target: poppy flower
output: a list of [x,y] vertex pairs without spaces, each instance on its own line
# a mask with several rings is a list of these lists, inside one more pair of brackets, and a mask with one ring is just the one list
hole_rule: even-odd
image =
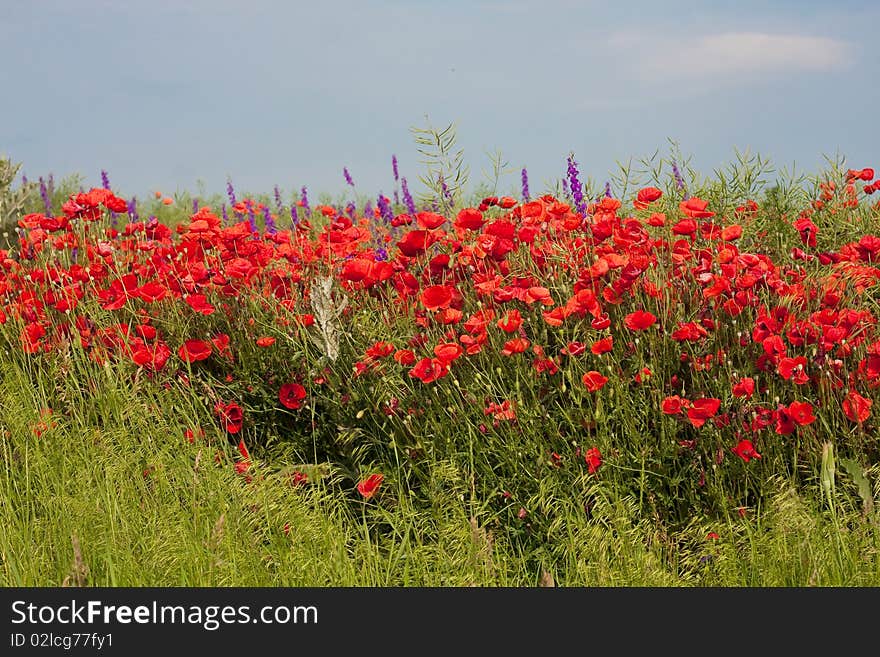
[[565,348],[563,348],[562,353],[571,357],[578,356],[586,351],[587,345],[584,343],[576,341],[571,341],[573,342],[569,342]]
[[204,360],[210,357],[212,353],[211,345],[201,340],[188,340],[178,349],[178,354],[181,359],[188,363]]
[[597,371],[593,370],[583,374],[582,380],[584,384],[590,392],[595,392],[602,388],[607,382],[609,379]]
[[843,411],[849,420],[860,424],[866,421],[870,415],[870,409],[873,401],[864,397],[852,390],[846,397],[842,404]]
[[409,366],[416,362],[416,357],[415,353],[411,350],[407,349],[402,349],[396,351],[393,356],[395,361],[399,364],[405,366]]
[[715,416],[720,407],[720,399],[714,398],[701,398],[693,401],[687,412],[688,419],[694,427],[699,428],[703,426],[707,420]]
[[664,399],[661,404],[662,413],[669,415],[678,415],[683,409],[687,407],[687,400],[677,395],[669,396]]
[[276,338],[269,336],[263,336],[256,339],[256,344],[259,346],[264,348],[272,346],[276,342]]
[[788,412],[794,422],[801,426],[806,426],[817,420],[813,412],[813,406],[808,402],[803,402],[795,401],[790,404],[788,408]]
[[522,353],[530,346],[530,340],[520,337],[507,341],[504,345],[501,351],[501,355],[509,356],[515,354]]
[[242,429],[243,412],[240,406],[235,402],[230,402],[225,404],[218,402],[215,406],[214,411],[218,418],[222,428],[231,434],[236,434]]
[[484,225],[484,220],[482,212],[474,208],[465,208],[459,212],[453,226],[457,229],[479,230]]
[[612,351],[613,347],[613,336],[608,336],[597,341],[592,344],[591,348],[591,352],[596,355],[600,355]]
[[733,385],[732,393],[736,397],[751,398],[755,389],[755,382],[753,378],[749,377],[744,377]]
[[369,475],[366,479],[360,481],[357,485],[357,489],[364,499],[368,499],[372,498],[378,490],[384,479],[384,475],[379,473]]
[[747,463],[752,459],[762,459],[761,455],[756,451],[752,442],[747,439],[743,439],[731,450]]
[[707,210],[708,202],[697,197],[693,197],[685,201],[682,201],[679,206],[681,212],[692,219],[699,218],[707,218],[715,216],[715,213]]
[[507,333],[514,333],[518,331],[522,324],[523,320],[519,311],[515,309],[511,310],[508,310],[506,314],[497,322],[497,326]]
[[588,470],[590,474],[594,474],[602,464],[602,456],[600,450],[596,447],[592,447],[585,451],[585,461],[588,466]]
[[455,343],[442,343],[434,347],[434,353],[437,358],[446,365],[449,365],[464,353],[464,351],[462,347]]
[[655,187],[647,187],[639,190],[637,194],[637,197],[633,204],[636,209],[643,209],[647,208],[649,204],[657,200],[662,197],[663,193],[661,190]]
[[417,213],[416,218],[418,224],[422,229],[431,230],[438,228],[446,221],[446,217],[432,212],[423,211]]
[[212,314],[216,309],[208,302],[206,296],[202,294],[192,294],[184,297],[184,301],[196,312],[201,314],[208,315]]
[[306,390],[301,384],[293,383],[287,383],[280,387],[278,395],[280,403],[288,409],[296,410],[302,406],[302,401],[306,398],[307,394]]
[[433,285],[425,288],[421,293],[420,298],[425,308],[432,311],[449,307],[453,299],[453,287],[444,285]]
[[656,316],[649,312],[641,310],[629,314],[624,318],[624,323],[627,328],[633,331],[645,330],[654,324],[657,320]]
[[242,460],[236,462],[234,467],[237,474],[245,474],[252,464],[250,460],[250,456],[242,438],[238,444],[237,449],[242,459]]
[[413,378],[417,378],[426,384],[434,381],[445,376],[448,372],[448,366],[442,361],[438,359],[423,358],[415,364],[415,366],[409,371],[409,376]]

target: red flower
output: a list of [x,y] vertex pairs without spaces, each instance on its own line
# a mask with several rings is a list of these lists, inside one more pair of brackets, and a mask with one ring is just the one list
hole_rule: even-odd
[[409,372],[410,377],[419,379],[424,383],[430,383],[445,376],[448,372],[448,367],[444,362],[438,359],[422,358]]
[[790,404],[788,408],[788,412],[794,422],[801,426],[805,426],[810,424],[815,421],[816,418],[814,414],[812,405],[808,402],[801,402],[795,401]]
[[464,353],[464,351],[462,347],[455,343],[442,343],[434,346],[434,355],[445,365],[449,365]]
[[597,371],[592,370],[583,375],[582,380],[584,384],[590,392],[595,392],[602,388],[607,383],[608,379]]
[[646,187],[638,191],[636,200],[633,203],[634,207],[638,209],[643,209],[647,208],[649,204],[657,200],[662,197],[663,193],[661,190],[655,187]]
[[188,340],[178,349],[178,354],[181,360],[189,363],[204,360],[210,357],[212,352],[211,345],[201,340]]
[[686,201],[682,201],[679,206],[682,213],[691,218],[706,218],[715,216],[715,213],[707,210],[708,202],[696,197],[692,197]]
[[501,355],[509,356],[513,354],[525,352],[524,351],[529,347],[530,343],[528,339],[522,338],[520,337],[507,341],[504,345],[501,351]]
[[662,412],[668,415],[676,415],[681,413],[682,409],[687,407],[688,403],[688,400],[684,399],[677,395],[673,396],[669,396],[664,399],[661,404]]
[[261,347],[270,347],[275,343],[276,339],[270,336],[263,336],[256,339],[256,344]]
[[302,385],[295,383],[288,383],[281,386],[278,396],[281,404],[287,408],[294,410],[300,408],[307,394],[305,389]]
[[237,448],[242,460],[235,463],[234,467],[237,474],[243,474],[252,466],[250,459],[249,453],[242,438],[239,443]]
[[701,398],[693,401],[687,413],[688,419],[694,427],[699,428],[710,418],[716,414],[720,407],[720,399],[714,398]]
[[654,324],[657,319],[652,313],[640,310],[625,316],[624,323],[627,328],[633,331],[645,330]]
[[591,352],[596,355],[599,355],[611,351],[613,348],[613,339],[612,335],[607,337],[599,340],[594,343],[591,348]]
[[595,473],[602,464],[602,457],[600,451],[597,447],[592,447],[585,451],[585,461],[588,466],[588,470],[590,474]]
[[758,459],[762,458],[760,454],[756,452],[754,446],[750,440],[743,439],[731,450],[747,463],[752,459]]
[[365,479],[361,481],[357,484],[357,490],[365,499],[369,499],[373,497],[384,480],[384,475],[377,473],[370,475]]
[[753,378],[749,377],[744,377],[733,386],[732,394],[736,397],[740,397],[751,398],[755,389],[755,382]]
[[577,356],[585,352],[586,348],[586,344],[581,342],[573,341],[568,343],[566,347],[561,352],[571,357]]
[[522,318],[520,312],[515,309],[511,310],[508,310],[504,317],[498,320],[497,326],[508,333],[513,333],[518,331],[522,324]]
[[239,432],[242,426],[243,412],[240,406],[235,402],[231,402],[224,404],[219,402],[215,405],[214,412],[218,416],[222,428],[231,434],[235,434]]
[[453,287],[442,285],[434,285],[426,288],[422,291],[421,298],[422,303],[427,310],[436,310],[449,307],[453,298]]
[[411,365],[416,362],[416,358],[415,354],[412,350],[406,349],[400,349],[395,352],[393,357],[396,362],[401,365],[406,366]]
[[842,404],[843,411],[849,420],[853,422],[862,423],[866,421],[870,415],[870,409],[873,402],[852,390],[846,397]]

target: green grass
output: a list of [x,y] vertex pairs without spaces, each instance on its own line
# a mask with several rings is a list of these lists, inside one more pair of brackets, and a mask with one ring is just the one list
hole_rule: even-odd
[[[385,482],[397,488],[394,505],[353,502],[335,485],[333,473],[310,486],[292,487],[279,464],[258,463],[250,484],[232,471],[229,445],[188,444],[172,425],[151,410],[152,402],[179,408],[182,401],[171,393],[153,400],[119,385],[110,373],[76,415],[34,439],[29,429],[48,401],[22,370],[8,366],[0,384],[0,406],[3,410],[2,477],[0,496],[0,584],[7,586],[56,586],[66,584],[125,586],[533,586],[550,579],[562,586],[817,586],[880,585],[880,528],[876,512],[867,517],[841,484],[834,516],[818,495],[805,498],[781,477],[763,483],[768,495],[745,519],[733,512],[724,524],[696,517],[686,529],[668,533],[651,517],[640,516],[638,499],[612,497],[608,489],[584,483],[592,502],[589,518],[575,496],[555,499],[549,489],[533,504],[556,508],[545,536],[525,543],[518,538],[526,525],[507,526],[469,496],[466,475],[452,463],[431,463],[429,476],[431,506],[413,504],[402,482]],[[96,424],[94,413],[112,421]],[[709,530],[719,534],[718,540],[706,539]],[[523,553],[517,546],[540,546]]]

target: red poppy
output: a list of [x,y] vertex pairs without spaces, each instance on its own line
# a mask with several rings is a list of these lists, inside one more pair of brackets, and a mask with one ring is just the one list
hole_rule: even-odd
[[584,384],[590,392],[595,392],[602,388],[607,382],[609,379],[597,371],[592,370],[583,375],[582,380]]
[[593,354],[598,355],[612,351],[613,347],[613,336],[608,336],[597,341],[592,344],[591,351]]
[[461,229],[478,230],[483,226],[484,222],[482,212],[474,208],[465,208],[459,212],[454,223],[455,229]]
[[373,497],[378,490],[384,479],[384,475],[378,473],[369,475],[366,479],[360,481],[357,485],[357,490],[365,499],[369,499]]
[[664,399],[661,404],[662,413],[669,415],[676,415],[689,405],[688,400],[684,399],[677,395],[669,396]]
[[707,210],[708,202],[697,197],[693,197],[685,201],[682,201],[679,206],[682,213],[691,218],[707,218],[715,216],[715,213]]
[[743,439],[731,450],[747,463],[752,459],[758,459],[762,458],[760,454],[756,452],[755,448],[751,441],[747,439]]
[[263,336],[256,339],[256,344],[259,346],[264,348],[272,346],[276,342],[276,338],[269,336]]
[[425,288],[422,292],[420,298],[424,307],[428,310],[436,310],[449,307],[453,299],[453,287],[444,285],[433,285]]
[[755,389],[755,382],[753,378],[749,377],[744,377],[734,384],[732,392],[735,397],[751,398]]
[[602,464],[602,456],[600,450],[596,447],[592,447],[585,451],[585,461],[587,464],[589,473],[592,474],[596,472]]
[[569,342],[565,348],[563,348],[562,353],[571,357],[575,357],[585,352],[587,345],[584,343],[576,341],[571,341],[573,342]]
[[446,365],[449,365],[464,353],[464,351],[462,347],[455,343],[442,343],[434,346],[434,353],[437,358]]
[[515,354],[522,353],[530,346],[530,340],[519,337],[508,341],[504,345],[501,351],[501,355],[509,356]]
[[633,331],[645,330],[654,324],[657,320],[656,316],[649,312],[641,310],[629,314],[624,318],[624,323],[627,328]]
[[417,213],[416,218],[418,225],[422,228],[428,230],[439,228],[447,219],[443,216],[432,212],[422,211]]
[[688,419],[694,427],[699,428],[709,419],[715,416],[720,407],[720,399],[714,398],[701,398],[693,401],[687,413]]
[[218,417],[222,428],[231,434],[236,434],[242,429],[243,412],[240,406],[235,402],[230,402],[226,404],[219,402],[215,405],[214,412]]
[[842,404],[843,411],[849,420],[860,424],[866,421],[870,415],[870,409],[872,405],[872,400],[864,397],[852,390],[846,397]]
[[511,310],[508,310],[506,314],[497,322],[497,326],[508,333],[514,333],[518,331],[522,324],[523,320],[519,311],[515,309]]
[[237,474],[244,474],[251,466],[250,456],[242,438],[238,444],[237,449],[242,459],[242,460],[236,462],[234,467]]
[[196,312],[201,314],[208,315],[212,314],[215,310],[214,306],[207,302],[206,296],[202,294],[192,294],[184,297],[184,301]]
[[638,209],[643,209],[647,208],[649,204],[657,200],[662,197],[663,193],[661,190],[655,187],[647,187],[639,190],[636,199],[633,203],[634,207]]
[[190,363],[207,359],[211,356],[212,352],[211,345],[201,340],[188,340],[178,349],[178,354],[181,360]]
[[410,370],[409,375],[413,378],[417,378],[426,384],[434,381],[447,375],[448,373],[448,366],[442,361],[438,359],[423,358]]
[[306,398],[307,394],[306,390],[302,385],[295,383],[287,383],[280,387],[278,395],[280,403],[287,408],[294,410],[302,407],[302,401]]
[[808,402],[803,402],[795,401],[790,404],[788,408],[788,412],[794,422],[801,426],[805,426],[810,424],[816,420],[812,405]]
[[399,364],[405,366],[409,366],[416,362],[416,358],[415,354],[412,350],[406,349],[397,350],[394,354],[394,360]]

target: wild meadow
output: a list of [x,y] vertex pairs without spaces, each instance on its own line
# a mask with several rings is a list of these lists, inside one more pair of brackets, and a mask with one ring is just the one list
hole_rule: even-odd
[[777,169],[759,157],[741,154],[727,167],[701,177],[678,153],[627,165],[601,185],[585,177],[573,153],[564,174],[540,191],[523,168],[514,189],[502,188],[500,158],[484,183],[471,186],[450,130],[416,133],[427,164],[416,197],[392,160],[387,193],[365,194],[346,168],[349,196],[310,198],[307,188],[243,194],[230,181],[226,197],[157,192],[139,200],[114,189],[106,173],[100,187],[77,179],[24,181],[7,160],[0,195],[0,579],[4,586],[880,586],[880,405],[880,267],[880,187],[873,170],[834,163],[813,176]]

